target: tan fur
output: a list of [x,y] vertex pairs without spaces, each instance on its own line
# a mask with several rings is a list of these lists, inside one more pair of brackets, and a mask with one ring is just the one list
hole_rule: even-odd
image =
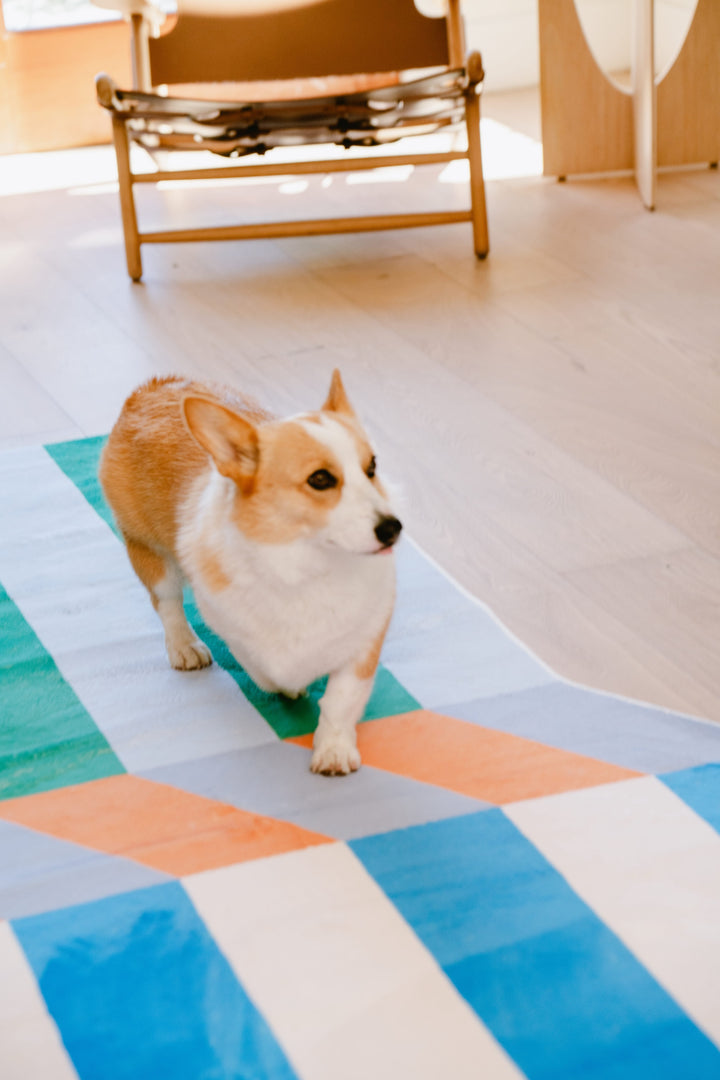
[[350,403],[345,390],[339,370],[335,369],[332,376],[331,385],[327,398],[322,408],[323,411],[328,411],[343,414],[352,418],[356,418],[356,415]]
[[222,591],[231,585],[231,581],[222,568],[218,561],[217,556],[210,550],[206,549],[201,551],[197,569],[204,583],[210,591],[217,593]]
[[[239,528],[251,539],[264,543],[285,543],[313,532],[324,524],[328,514],[341,498],[343,474],[339,463],[329,449],[312,438],[299,423],[287,421],[282,423],[268,425],[260,430],[260,453],[255,488],[251,499],[236,499],[234,516]],[[323,491],[315,491],[307,485],[307,479],[313,472],[325,468],[338,479],[337,486]]]
[[[368,468],[373,455],[369,442],[360,422],[347,396],[339,371],[336,369],[333,374],[330,391],[321,411],[333,414],[333,419],[344,427],[353,438],[357,445],[359,458],[364,468]],[[307,418],[315,420],[320,418],[318,413]]]
[[154,591],[154,587],[160,583],[166,575],[166,564],[164,558],[146,546],[132,539],[127,539],[126,545],[129,557],[136,574],[149,591],[154,604],[157,603]]
[[365,433],[358,420],[353,416],[351,417],[340,413],[333,416],[333,419],[343,427],[352,437],[356,445],[359,459],[364,470],[367,471],[374,455],[370,444]]
[[138,389],[127,401],[105,447],[100,464],[100,479],[118,525],[127,540],[136,540],[151,548],[173,552],[177,530],[176,508],[196,476],[207,468],[207,455],[187,434],[180,413],[180,400],[191,384],[178,378],[154,379]]
[[136,390],[127,400],[105,448],[100,465],[100,479],[120,529],[127,540],[135,540],[152,549],[170,553],[174,552],[177,529],[177,510],[197,477],[209,468],[208,454],[189,434],[182,417],[182,402],[190,394],[214,399],[244,415],[253,423],[270,421],[272,417],[249,399],[242,397],[225,388],[189,381],[176,376],[154,378]]
[[212,396],[189,394],[182,401],[184,419],[190,433],[211,456],[219,473],[235,481],[244,496],[252,494],[255,486],[259,452],[259,440],[257,428],[250,420],[222,404]]
[[355,666],[354,672],[358,678],[363,680],[371,678],[375,675],[378,666],[382,648],[390,623],[391,616],[389,616],[380,633],[374,641],[365,657],[360,660]]
[[[239,490],[235,501],[234,520],[247,536],[262,543],[287,543],[320,527],[341,496],[343,479],[341,467],[330,450],[312,438],[298,422],[276,420],[252,401],[220,387],[170,377],[151,380],[130,395],[111,434],[101,460],[100,479],[124,537],[157,552],[174,554],[177,529],[177,512],[198,476],[208,469],[210,449],[219,469],[238,483]],[[257,440],[257,461],[253,465],[235,460],[219,461],[217,447],[222,436],[229,442],[244,440],[249,429]],[[307,477],[319,469],[328,469],[338,480],[337,487],[317,492],[307,486]],[[219,591],[227,585],[209,562],[206,567],[208,582]],[[348,428],[361,440],[359,424],[347,417]],[[365,439],[363,453],[369,463],[372,453]]]
[[[364,470],[367,471],[374,456],[371,446],[359,421],[354,415],[350,416],[340,413],[333,414],[333,419],[344,427],[354,439],[357,448],[359,459]],[[387,499],[388,493],[377,475],[372,478],[372,482],[379,492]]]

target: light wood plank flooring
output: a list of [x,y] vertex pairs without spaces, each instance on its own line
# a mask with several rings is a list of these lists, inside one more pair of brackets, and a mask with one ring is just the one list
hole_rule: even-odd
[[[644,212],[629,178],[558,183],[535,176],[488,180],[492,254],[485,263],[475,262],[466,225],[371,235],[144,248],[145,281],[133,286],[126,277],[111,153],[105,148],[33,158],[28,174],[34,191],[21,194],[20,161],[0,160],[0,271],[0,448],[107,431],[128,391],[151,373],[173,371],[232,382],[283,412],[318,406],[336,364],[375,438],[382,466],[400,486],[404,517],[412,537],[558,672],[573,680],[720,721],[720,175],[707,169],[662,175],[655,214]],[[437,168],[351,184],[339,177],[215,187],[204,200],[196,186],[141,194],[145,227],[198,219],[211,223],[327,212],[328,202],[338,214],[464,205],[466,190],[454,171]],[[526,93],[485,98],[487,175],[503,176],[508,149],[537,135],[537,97]]]

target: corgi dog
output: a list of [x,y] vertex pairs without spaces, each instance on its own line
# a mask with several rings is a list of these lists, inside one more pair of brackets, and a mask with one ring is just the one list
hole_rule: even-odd
[[402,528],[377,473],[374,451],[348,399],[340,373],[336,370],[323,408],[281,420],[234,391],[176,377],[153,378],[129,396],[105,446],[100,463],[100,481],[123,536],[133,568],[144,585],[163,624],[169,663],[182,671],[210,665],[211,653],[190,628],[183,609],[182,584],[189,581],[205,622],[222,637],[240,664],[262,690],[297,697],[317,678],[329,674],[313,744],[311,770],[327,775],[346,774],[360,767],[355,729],[368,701],[395,598],[394,547]]

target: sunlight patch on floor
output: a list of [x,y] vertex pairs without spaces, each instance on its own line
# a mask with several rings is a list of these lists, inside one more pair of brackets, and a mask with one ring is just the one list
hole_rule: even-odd
[[[114,152],[110,145],[30,154],[4,156],[0,162],[0,196],[6,196],[56,190],[66,190],[75,194],[108,193],[108,186],[116,182],[116,168]],[[542,174],[542,148],[539,142],[489,117],[481,121],[482,146],[485,178],[489,180],[538,176]],[[406,181],[412,173],[412,165],[363,173],[357,172],[348,175],[347,184],[362,184]],[[467,181],[467,162],[457,161],[449,164],[440,177],[441,183],[461,183]],[[290,161],[286,177],[250,177],[243,183],[282,183],[286,194],[301,192],[299,180],[291,190],[288,179],[293,175]],[[133,158],[133,168],[139,172],[153,171],[152,162],[141,152]],[[442,136],[443,144],[430,146],[428,140],[417,140],[414,146],[427,151],[449,148],[448,136]],[[211,180],[183,182],[193,186],[231,182],[215,178]],[[395,144],[384,149],[384,153],[405,152],[408,144]]]
[[347,185],[356,185],[386,183],[399,183],[406,182],[414,172],[415,166],[411,165],[400,166],[350,173],[346,176],[345,181]]
[[[541,176],[543,171],[542,143],[492,118],[486,118],[481,121],[481,130],[484,176],[487,181],[494,180]],[[466,162],[460,161],[449,165],[448,169],[455,165],[467,167]]]

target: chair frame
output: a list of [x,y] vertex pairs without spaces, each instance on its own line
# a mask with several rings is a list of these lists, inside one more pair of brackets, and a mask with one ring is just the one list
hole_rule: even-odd
[[[480,137],[480,94],[484,75],[480,53],[474,52],[465,57],[464,33],[459,0],[447,0],[446,20],[449,68],[464,68],[468,83],[463,93],[467,149],[430,153],[354,156],[351,149],[344,158],[224,166],[192,169],[163,169],[150,173],[133,173],[130,156],[129,117],[117,112],[114,85],[107,75],[99,75],[96,81],[98,102],[111,111],[113,138],[117,161],[121,211],[128,273],[133,281],[141,281],[142,271],[141,244],[221,240],[235,240],[348,233],[467,222],[472,223],[473,245],[476,256],[484,260],[489,250],[487,217]],[[470,207],[464,210],[438,211],[284,221],[214,227],[176,228],[158,231],[140,231],[134,193],[134,185],[172,181],[269,176],[293,176],[364,170],[407,165],[436,165],[464,159],[468,160],[470,176]],[[135,89],[150,90],[150,65],[148,49],[149,25],[144,15],[133,12],[130,16],[132,34],[133,78]]]

